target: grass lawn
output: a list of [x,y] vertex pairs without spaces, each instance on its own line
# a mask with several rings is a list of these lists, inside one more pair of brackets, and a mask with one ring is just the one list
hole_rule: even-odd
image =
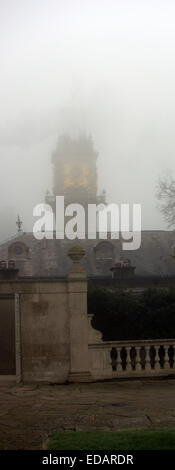
[[148,430],[133,430],[117,432],[104,432],[100,431],[86,432],[62,432],[53,434],[48,441],[48,449],[51,450],[170,450],[175,449],[175,429],[162,429],[152,430],[146,429]]

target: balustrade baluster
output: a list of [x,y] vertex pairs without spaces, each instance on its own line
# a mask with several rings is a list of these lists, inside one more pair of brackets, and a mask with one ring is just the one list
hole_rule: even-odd
[[[172,342],[171,344],[168,344],[167,347],[168,362],[169,364],[168,369],[171,368],[169,369],[174,369],[175,367],[175,344],[174,346]],[[169,355],[168,353],[169,350]]]
[[127,357],[126,358],[126,371],[132,371],[132,364],[130,355],[131,347],[132,346],[126,346]]
[[150,353],[150,346],[146,345],[145,348],[145,370],[147,370],[147,371],[151,369],[150,356],[149,351]]
[[104,369],[111,369],[111,364],[110,349],[108,348],[107,347],[104,357],[103,365]]
[[160,364],[159,351],[160,345],[156,345],[154,346],[155,352],[154,365],[154,369],[156,370],[160,370]]
[[172,367],[174,370],[175,366],[175,344],[172,344],[173,350],[174,351],[173,358],[173,365]]
[[138,371],[142,370],[141,364],[140,351],[140,346],[136,346],[135,351],[136,349],[136,370]]
[[174,350],[173,359],[173,368],[175,368],[175,344],[171,345],[173,346],[173,352]]
[[168,354],[169,345],[165,344],[164,347],[165,352],[164,361],[164,369],[169,369],[170,367],[169,355]]
[[123,371],[122,363],[120,353],[121,353],[121,349],[119,346],[117,349],[117,371],[119,372]]

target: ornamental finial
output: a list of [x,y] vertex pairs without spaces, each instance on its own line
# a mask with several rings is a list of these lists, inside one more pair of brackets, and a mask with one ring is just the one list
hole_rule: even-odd
[[16,223],[18,230],[18,232],[21,232],[22,230],[22,220],[21,220],[19,215],[18,214]]

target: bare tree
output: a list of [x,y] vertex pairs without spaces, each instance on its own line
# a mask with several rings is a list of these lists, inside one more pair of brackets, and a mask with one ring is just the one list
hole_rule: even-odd
[[175,180],[172,179],[172,177],[167,177],[169,178],[164,178],[159,180],[159,183],[157,189],[157,197],[160,201],[161,202],[160,207],[162,213],[168,225],[168,228],[175,226]]

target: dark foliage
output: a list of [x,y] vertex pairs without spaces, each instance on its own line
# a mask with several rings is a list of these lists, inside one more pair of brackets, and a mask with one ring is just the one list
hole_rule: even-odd
[[131,293],[121,292],[113,292],[103,289],[90,290],[88,293],[88,313],[94,314],[92,324],[94,328],[101,331],[103,335],[103,341],[112,340],[157,339],[166,339],[175,337],[175,288],[166,290],[162,290],[150,289],[137,296]]

